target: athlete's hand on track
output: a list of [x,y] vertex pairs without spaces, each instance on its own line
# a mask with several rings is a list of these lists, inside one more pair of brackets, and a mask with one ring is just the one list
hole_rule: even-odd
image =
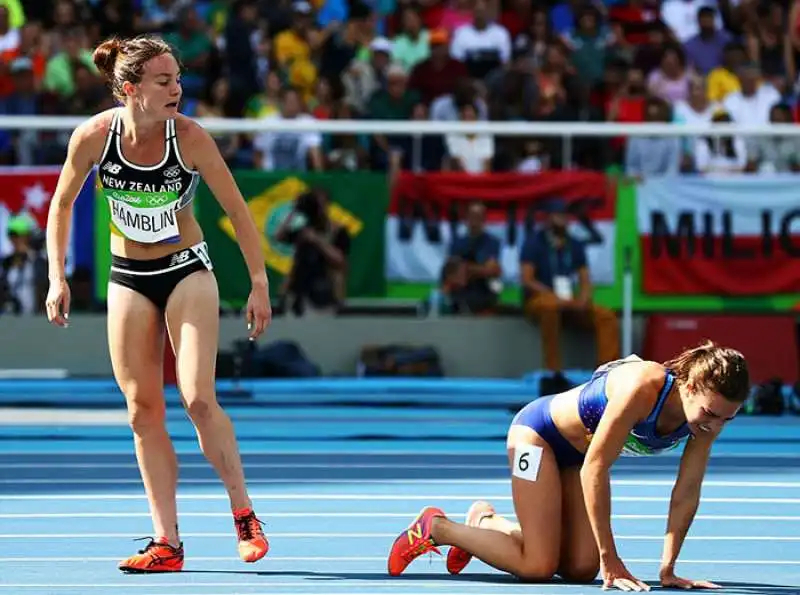
[[48,319],[51,323],[61,327],[68,327],[68,316],[70,307],[71,295],[69,286],[66,280],[51,282],[46,299],[46,308]]
[[624,591],[650,591],[649,585],[637,579],[627,570],[622,561],[618,558],[613,558],[601,563],[601,574],[603,582],[603,591],[612,588],[617,588]]
[[702,589],[720,589],[721,586],[709,581],[703,580],[695,580],[685,579],[677,576],[671,571],[660,571],[660,582],[663,587],[669,587],[683,589],[701,588]]
[[257,284],[252,287],[247,304],[247,310],[246,314],[250,340],[254,340],[262,334],[271,321],[272,313],[268,289],[268,285],[259,285]]

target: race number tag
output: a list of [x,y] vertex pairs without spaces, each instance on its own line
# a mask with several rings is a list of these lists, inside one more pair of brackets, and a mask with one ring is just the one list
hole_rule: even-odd
[[191,247],[191,249],[201,262],[205,265],[206,269],[210,271],[214,269],[208,252],[208,248],[206,242],[201,242]]
[[514,461],[512,475],[521,479],[536,482],[541,461],[542,448],[534,445],[518,445],[515,449]]

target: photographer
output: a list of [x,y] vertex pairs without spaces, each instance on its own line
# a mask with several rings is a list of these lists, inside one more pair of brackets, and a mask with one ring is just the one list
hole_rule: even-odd
[[24,215],[20,215],[8,219],[8,236],[13,248],[12,253],[0,261],[0,314],[7,313],[18,315],[27,314],[34,314],[42,312],[47,289],[47,263],[40,253],[42,238],[37,236],[36,224]]
[[286,287],[286,291],[291,311],[298,316],[304,315],[309,309],[319,313],[334,313],[344,302],[346,290],[346,276],[351,239],[346,229],[331,222],[328,215],[329,197],[326,192],[317,189],[305,193],[298,198],[295,207],[281,225],[277,233],[278,241],[292,244],[295,249],[294,259]]

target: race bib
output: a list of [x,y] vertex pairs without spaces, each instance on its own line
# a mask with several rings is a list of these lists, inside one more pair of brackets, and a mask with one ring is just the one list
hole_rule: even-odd
[[206,242],[202,242],[191,247],[192,251],[205,266],[208,271],[213,270],[213,266],[208,252],[208,248]]
[[542,448],[534,445],[518,445],[515,449],[514,461],[512,475],[521,479],[534,482],[537,480],[539,468],[541,462]]
[[178,195],[174,192],[152,193],[143,193],[114,190],[105,192],[109,202],[111,221],[120,233],[128,239],[142,243],[155,243],[176,238],[180,235],[177,220]]
[[558,298],[564,300],[571,300],[573,297],[573,290],[571,278],[567,276],[555,276],[553,279],[553,291]]

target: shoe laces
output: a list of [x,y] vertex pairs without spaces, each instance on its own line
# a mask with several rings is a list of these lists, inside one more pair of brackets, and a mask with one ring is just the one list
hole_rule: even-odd
[[427,551],[431,550],[431,559],[432,561],[433,550],[435,549],[435,545],[432,539],[428,539],[426,540],[421,540],[415,545],[407,550],[402,554],[402,558],[409,563],[418,556],[423,554]]
[[[167,543],[156,542],[152,537],[143,537],[132,540],[135,541],[140,541],[149,540],[148,544],[142,549],[138,551],[138,555],[146,555],[150,557],[150,564],[156,564],[182,557],[182,547],[177,548]],[[160,547],[166,548],[171,552],[171,556],[163,557],[152,550]]]
[[238,536],[240,541],[250,541],[256,536],[264,534],[261,528],[263,524],[256,516],[254,512],[252,512],[247,515],[239,517],[235,517],[234,520]]

